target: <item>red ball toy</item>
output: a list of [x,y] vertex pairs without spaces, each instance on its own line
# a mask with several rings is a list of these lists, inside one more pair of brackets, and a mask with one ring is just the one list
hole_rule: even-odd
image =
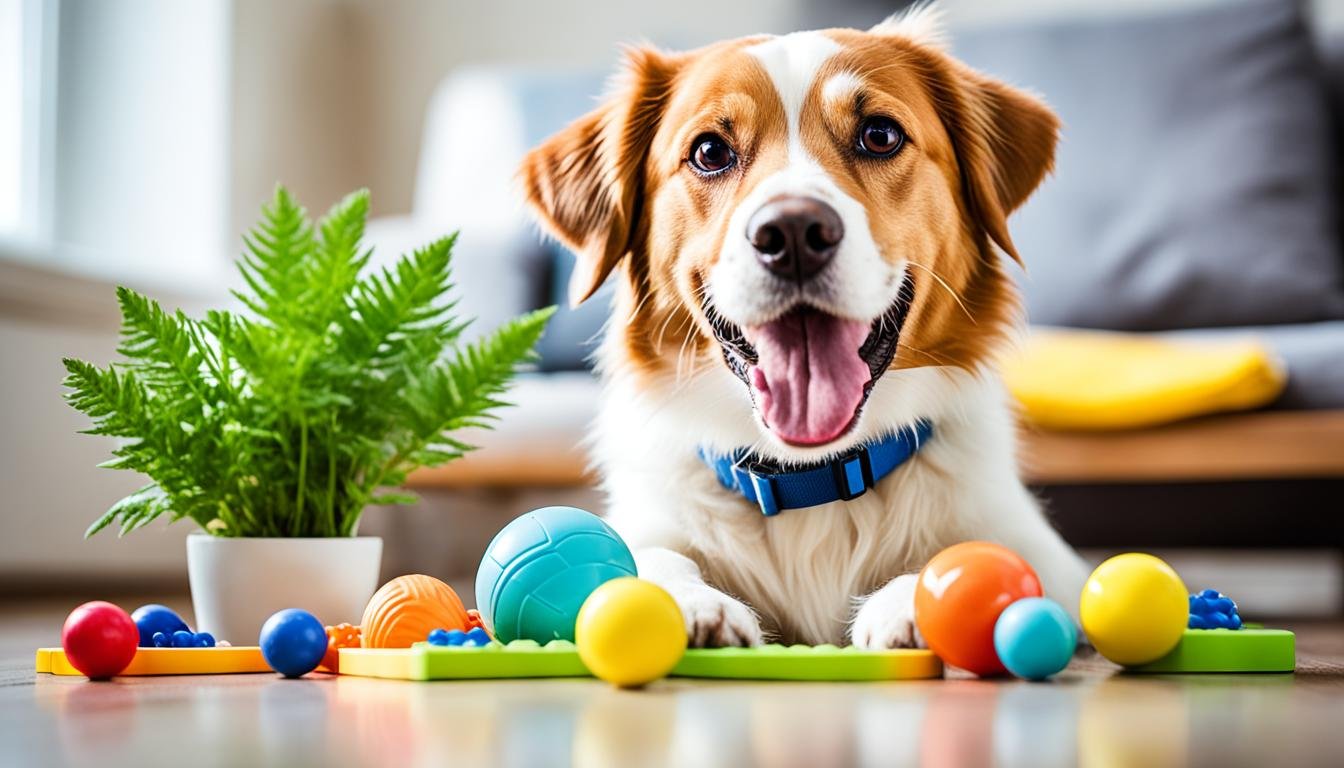
[[78,607],[66,618],[62,633],[62,647],[70,664],[91,679],[105,679],[120,673],[130,664],[138,650],[139,633],[136,625],[128,613],[116,605],[103,601],[91,601]]
[[916,624],[929,649],[949,664],[982,676],[1002,674],[1007,671],[996,654],[993,637],[995,625],[1002,611],[1018,599],[1043,595],[1039,579],[1030,565],[1013,551],[994,543],[975,541],[954,545],[937,554],[920,573],[915,595]]

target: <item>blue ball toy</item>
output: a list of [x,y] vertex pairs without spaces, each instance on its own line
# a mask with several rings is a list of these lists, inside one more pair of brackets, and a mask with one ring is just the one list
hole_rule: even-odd
[[297,678],[315,669],[321,661],[327,649],[328,642],[324,627],[318,619],[306,611],[292,608],[276,612],[265,623],[260,632],[259,643],[263,656],[270,667],[286,677]]
[[171,639],[171,647],[180,648],[188,648],[194,646],[194,636],[192,632],[183,630],[172,633]]
[[1032,680],[1042,680],[1059,672],[1067,666],[1076,648],[1077,632],[1073,621],[1064,608],[1054,601],[1041,597],[1031,597],[1018,600],[1007,607],[997,620],[994,630],[994,645],[1001,662],[1013,675]]
[[176,631],[190,631],[190,627],[174,611],[167,607],[159,604],[148,604],[138,608],[130,615],[139,632],[139,646],[144,647],[155,647],[154,639],[155,633],[162,633],[170,638]]
[[198,647],[209,648],[216,647],[216,640],[210,633],[204,632],[199,632],[194,635],[193,640],[193,647]]
[[543,644],[556,639],[573,641],[578,611],[591,592],[606,581],[620,577],[637,575],[634,560],[628,547],[609,525],[593,514],[577,508],[558,506],[536,509],[509,523],[491,542],[480,565],[475,583],[476,601],[482,617],[501,643],[527,638]]

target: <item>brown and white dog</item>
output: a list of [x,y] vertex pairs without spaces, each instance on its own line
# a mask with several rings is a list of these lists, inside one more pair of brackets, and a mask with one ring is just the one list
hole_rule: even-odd
[[[521,173],[526,195],[545,228],[579,255],[570,298],[581,303],[615,270],[623,275],[599,359],[606,391],[592,446],[610,502],[609,520],[633,548],[641,575],[665,586],[682,607],[693,645],[743,645],[763,642],[845,643],[874,648],[915,645],[912,574],[944,546],[971,538],[997,541],[1017,551],[1036,567],[1047,593],[1073,608],[1086,575],[1082,562],[1049,525],[1017,476],[1012,412],[995,369],[995,357],[1019,324],[1019,302],[1001,253],[1018,260],[1005,221],[1051,169],[1058,120],[1038,99],[977,73],[943,52],[935,14],[923,8],[864,32],[841,29],[731,40],[682,54],[635,48],[613,96],[526,156]],[[933,435],[910,460],[858,498],[770,516],[720,483],[698,454],[749,449],[754,456],[786,465],[818,462],[922,421],[933,424]]]

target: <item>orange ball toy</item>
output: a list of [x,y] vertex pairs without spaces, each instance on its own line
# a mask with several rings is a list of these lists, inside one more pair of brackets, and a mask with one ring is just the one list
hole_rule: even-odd
[[954,545],[937,554],[920,573],[915,594],[916,624],[930,650],[949,664],[982,676],[1001,674],[1007,672],[994,649],[994,626],[1003,610],[1018,599],[1043,595],[1039,579],[1029,564],[1013,551],[994,543],[975,541]]
[[450,586],[435,578],[425,575],[405,575],[393,579],[381,587],[373,596],[367,605],[361,621],[361,645],[366,648],[406,648],[417,642],[426,641],[430,631],[437,628],[467,631],[482,624],[478,614],[465,608],[460,598]]

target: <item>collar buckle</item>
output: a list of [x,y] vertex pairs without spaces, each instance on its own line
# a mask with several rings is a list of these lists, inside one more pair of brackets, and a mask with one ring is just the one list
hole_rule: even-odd
[[875,485],[869,452],[866,446],[860,445],[856,449],[832,462],[831,468],[836,489],[840,500],[848,501],[863,495],[867,490]]
[[773,481],[770,477],[748,470],[748,474],[752,484],[757,503],[763,515],[769,517],[779,514],[780,508],[775,492]]

